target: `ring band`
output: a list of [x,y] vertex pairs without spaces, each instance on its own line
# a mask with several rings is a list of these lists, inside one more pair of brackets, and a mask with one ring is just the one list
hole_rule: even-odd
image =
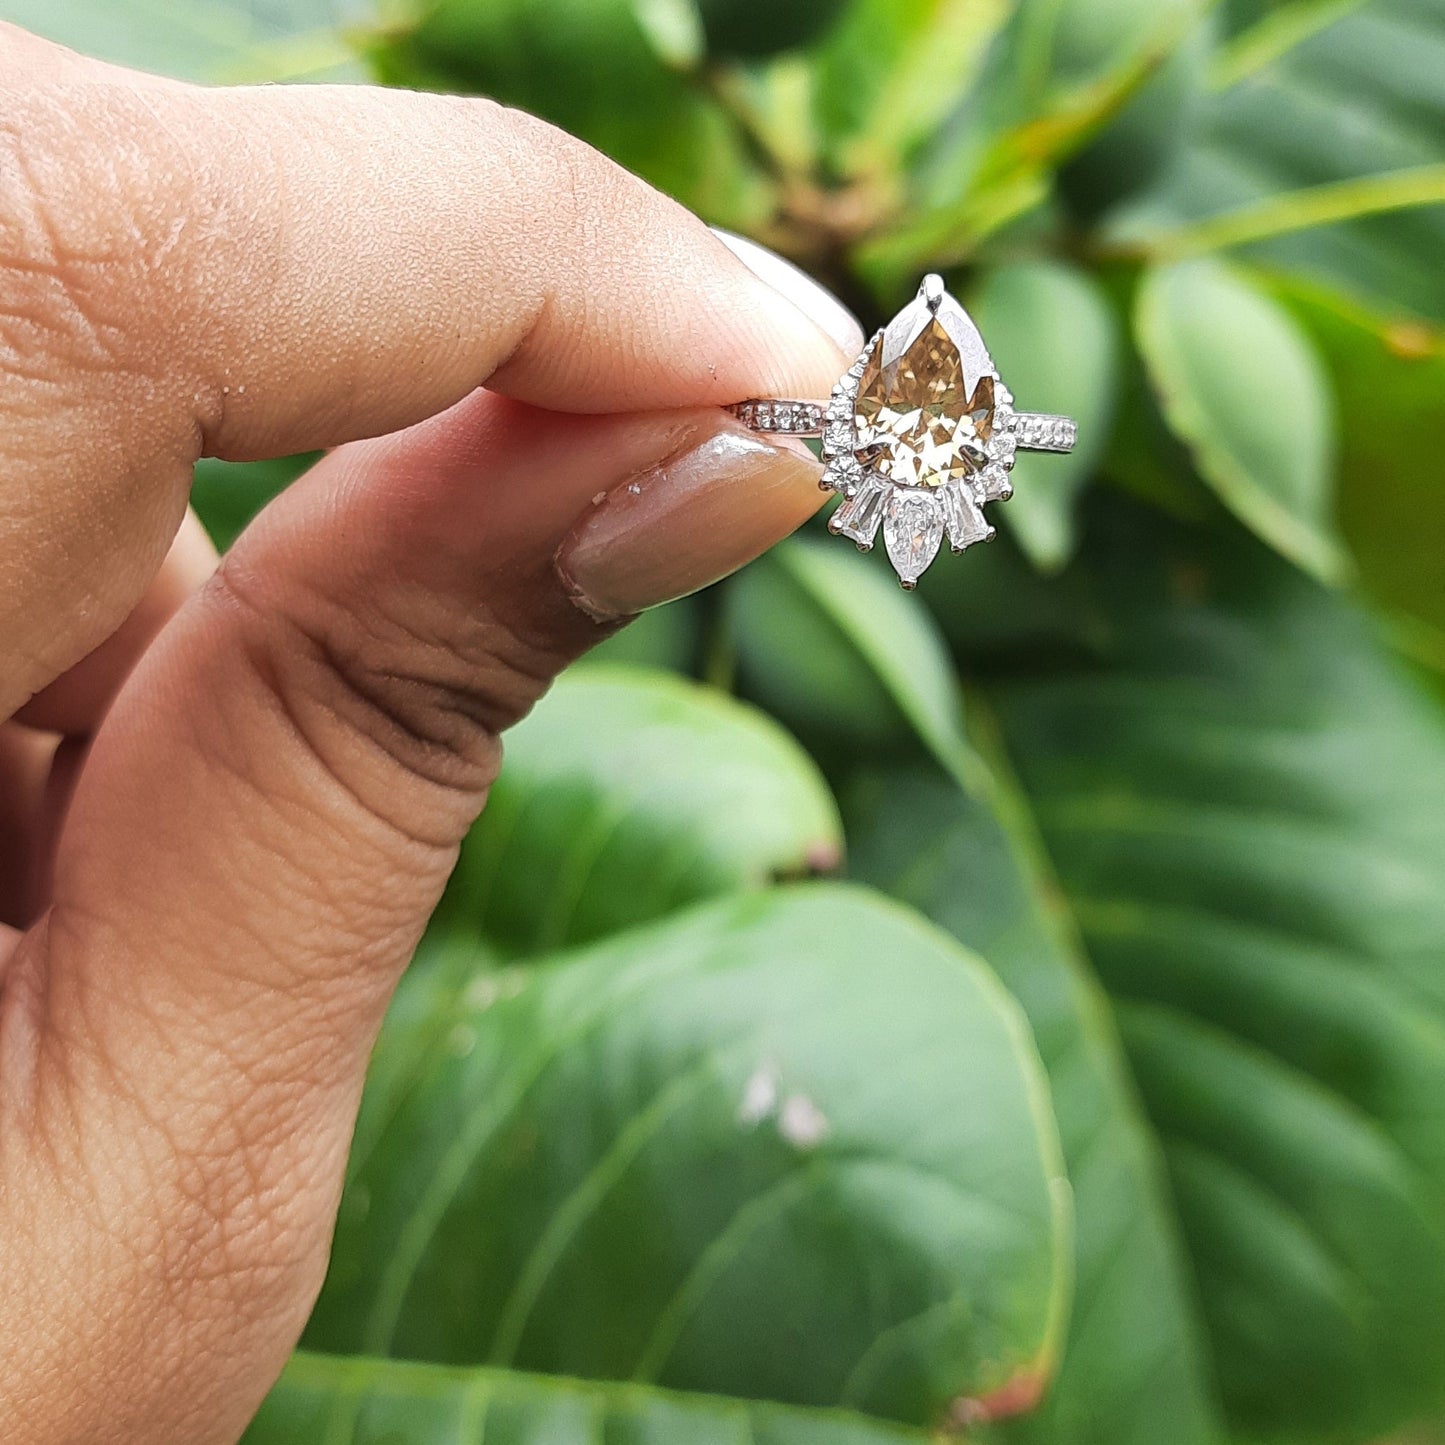
[[996,535],[981,509],[1012,496],[1011,472],[1018,449],[1066,453],[1076,445],[1077,427],[1069,417],[1016,410],[973,320],[932,273],[923,280],[917,296],[874,336],[838,381],[829,399],[753,398],[728,407],[745,427],[772,435],[821,438],[824,469],[820,485],[844,498],[828,522],[829,530],[870,551],[881,527],[890,560],[904,588],[913,589],[946,538],[955,553]]
[[[769,399],[759,398],[733,404],[725,408],[750,429],[765,433],[810,438],[822,436],[828,406],[827,402],[777,398]],[[1068,417],[1046,413],[1014,411],[1008,421],[1019,448],[1051,452],[1068,452],[1075,446],[1077,430],[1075,422]]]

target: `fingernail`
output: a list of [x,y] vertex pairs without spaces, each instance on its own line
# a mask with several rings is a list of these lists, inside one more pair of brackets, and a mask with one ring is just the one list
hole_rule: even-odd
[[762,438],[731,422],[702,425],[663,461],[630,476],[598,497],[574,526],[556,553],[555,567],[574,604],[600,622],[625,617],[688,594],[723,578],[789,534],[815,511],[823,499],[818,487],[819,465],[802,445]]
[[714,226],[714,234],[757,276],[790,302],[829,337],[839,349],[851,356],[861,350],[864,339],[862,328],[855,317],[830,291],[785,258],[753,241]]

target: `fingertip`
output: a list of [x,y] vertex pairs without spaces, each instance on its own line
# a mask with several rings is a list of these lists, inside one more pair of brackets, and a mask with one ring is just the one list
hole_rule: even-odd
[[850,359],[860,351],[864,342],[864,332],[857,318],[832,292],[789,260],[756,242],[719,227],[712,227],[713,234],[759,279],[789,303],[823,333],[838,351]]

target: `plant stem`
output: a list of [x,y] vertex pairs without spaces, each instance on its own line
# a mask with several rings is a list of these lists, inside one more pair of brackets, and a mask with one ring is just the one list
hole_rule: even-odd
[[1432,164],[1294,190],[1144,239],[1137,248],[1123,248],[1156,260],[1174,260],[1256,242],[1319,226],[1418,206],[1445,203],[1445,164]]
[[1209,77],[1210,88],[1216,91],[1225,90],[1257,73],[1289,51],[1361,6],[1365,0],[1295,0],[1271,12],[1223,46],[1213,62]]

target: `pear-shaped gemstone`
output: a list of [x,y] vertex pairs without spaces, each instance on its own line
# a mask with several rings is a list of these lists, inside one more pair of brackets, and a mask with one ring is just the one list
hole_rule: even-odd
[[905,588],[912,588],[937,553],[944,533],[944,518],[933,495],[928,493],[893,491],[884,522],[885,545],[891,562]]
[[966,394],[962,361],[957,347],[938,318],[932,316],[907,348],[888,365],[882,364],[882,347],[875,347],[860,380],[855,411],[856,444],[860,457],[887,479],[899,485],[936,487],[977,472],[987,461],[985,445],[991,435],[994,415],[994,384],[991,375],[980,378],[971,396]]

